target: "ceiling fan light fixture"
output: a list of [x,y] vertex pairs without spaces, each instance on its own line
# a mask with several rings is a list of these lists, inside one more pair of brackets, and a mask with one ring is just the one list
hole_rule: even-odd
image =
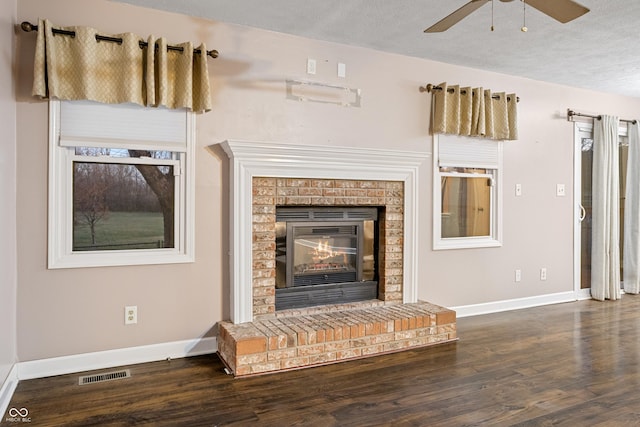
[[[567,23],[589,12],[589,9],[573,0],[526,0],[522,0],[526,7],[526,2],[532,7],[554,19],[562,23]],[[433,33],[446,31],[486,3],[491,1],[493,6],[493,0],[468,0],[469,2],[426,29],[424,33]],[[524,24],[520,31],[526,32],[528,28]],[[515,0],[500,0],[507,3]],[[492,32],[493,30],[493,18],[492,20]]]

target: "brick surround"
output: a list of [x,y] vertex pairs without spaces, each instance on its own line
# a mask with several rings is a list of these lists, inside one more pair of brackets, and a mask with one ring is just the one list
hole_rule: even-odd
[[404,195],[402,182],[324,179],[280,178],[254,177],[252,185],[253,191],[253,272],[252,283],[254,320],[273,317],[275,310],[275,248],[276,206],[376,206],[382,208],[379,223],[381,229],[379,255],[379,292],[378,299],[390,303],[402,303],[403,231],[403,211]]

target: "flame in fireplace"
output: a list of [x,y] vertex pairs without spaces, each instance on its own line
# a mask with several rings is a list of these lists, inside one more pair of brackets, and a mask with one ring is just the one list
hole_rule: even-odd
[[320,260],[325,260],[333,257],[339,254],[339,251],[334,251],[332,246],[330,246],[328,240],[319,240],[313,254],[314,258],[318,258]]

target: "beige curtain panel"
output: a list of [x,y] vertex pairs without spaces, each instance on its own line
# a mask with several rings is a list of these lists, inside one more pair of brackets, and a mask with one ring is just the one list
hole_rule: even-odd
[[461,88],[457,85],[449,86],[445,83],[438,84],[439,89],[433,91],[432,104],[432,119],[431,128],[433,133],[441,133],[504,140],[514,140],[518,138],[517,125],[517,98],[516,94],[494,93],[487,89],[465,87]]
[[55,98],[63,100],[88,100],[111,104],[130,103],[153,107],[163,106],[172,109],[186,108],[198,113],[212,110],[205,44],[199,46],[200,53],[194,53],[191,42],[179,44],[183,51],[167,50],[167,41],[163,38],[147,37],[147,47],[141,48],[139,42],[144,40],[131,32],[108,36],[122,39],[122,43],[96,40],[97,30],[87,27],[73,27],[55,28],[75,32],[75,37],[52,33],[53,27],[50,21],[40,19],[38,25],[32,94],[44,98]]

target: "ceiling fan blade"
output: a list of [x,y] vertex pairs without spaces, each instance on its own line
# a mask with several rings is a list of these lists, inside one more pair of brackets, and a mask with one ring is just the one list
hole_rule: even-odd
[[543,13],[557,20],[562,23],[566,23],[575,19],[585,14],[591,10],[571,0],[526,0],[526,4],[537,9]]
[[491,0],[471,0],[471,1],[425,30],[423,31],[426,33],[442,32],[448,29],[469,15],[480,7],[489,2]]

